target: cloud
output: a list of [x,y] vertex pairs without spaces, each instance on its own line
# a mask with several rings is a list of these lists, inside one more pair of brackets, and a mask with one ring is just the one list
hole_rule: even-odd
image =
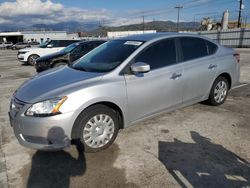
[[77,21],[81,22],[90,21],[95,21],[105,19],[109,19],[111,15],[110,12],[105,9],[91,10],[79,8],[69,7],[71,8],[65,7],[59,3],[54,3],[49,0],[41,1],[43,0],[17,0],[13,2],[5,2],[0,4],[0,23],[13,23],[21,25],[26,24],[24,25],[43,24],[50,24],[71,21]]
[[21,15],[41,15],[48,14],[61,11],[64,9],[63,5],[58,3],[52,3],[50,0],[43,2],[39,0],[18,0],[15,2],[5,2],[1,4],[0,5],[0,15],[4,17],[9,17]]

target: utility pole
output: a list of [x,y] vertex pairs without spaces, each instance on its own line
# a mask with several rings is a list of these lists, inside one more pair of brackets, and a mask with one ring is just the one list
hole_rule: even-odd
[[245,28],[247,28],[247,16],[245,16]]
[[239,5],[240,3],[239,7],[239,11],[238,20],[238,28],[242,27],[241,26],[241,15],[243,7],[243,0],[239,0]]
[[193,29],[195,32],[196,28],[196,22],[195,24],[196,20],[195,16],[194,14],[193,23]]
[[143,22],[143,32],[144,34],[145,26],[145,20],[144,22],[145,16],[144,15],[142,16]]
[[155,25],[155,18],[153,18],[153,29],[156,30]]
[[177,20],[177,32],[179,32],[179,25],[180,13],[180,9],[184,7],[179,5],[174,8],[178,9]]

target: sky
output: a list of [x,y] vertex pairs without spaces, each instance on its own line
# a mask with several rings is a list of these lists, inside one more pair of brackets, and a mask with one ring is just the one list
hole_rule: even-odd
[[[18,24],[22,25],[24,24],[28,25],[39,24],[52,24],[71,21],[86,22],[100,22],[104,25],[114,26],[131,24],[136,23],[141,23],[144,14],[145,21],[160,20],[167,20],[176,21],[177,11],[174,7],[178,5],[184,8],[180,8],[180,21],[199,21],[204,17],[210,17],[214,19],[221,20],[222,13],[227,9],[230,11],[230,20],[236,20],[237,18],[239,7],[239,0],[156,0],[0,0],[0,24]],[[250,22],[250,0],[243,0],[244,7],[243,12],[243,19],[248,18],[248,22]]]

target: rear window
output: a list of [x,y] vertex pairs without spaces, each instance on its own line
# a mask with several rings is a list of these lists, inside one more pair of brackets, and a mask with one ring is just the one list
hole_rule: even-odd
[[206,42],[205,40],[199,38],[189,37],[184,37],[180,38],[180,41],[182,49],[183,56],[183,60],[186,61],[194,59],[203,57],[208,55],[208,51],[207,47]]
[[215,53],[216,53],[218,47],[217,46],[217,45],[209,41],[206,41],[208,50],[208,54],[211,55]]

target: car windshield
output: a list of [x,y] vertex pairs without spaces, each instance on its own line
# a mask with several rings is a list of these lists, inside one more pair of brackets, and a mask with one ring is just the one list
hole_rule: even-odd
[[72,68],[79,70],[90,72],[108,72],[114,69],[118,66],[127,58],[140,46],[144,43],[140,41],[115,40],[111,41],[109,41],[103,44],[99,47],[93,50],[89,53],[81,58],[72,65]]
[[74,47],[76,47],[80,44],[78,43],[74,43],[68,46],[62,50],[61,51],[65,53],[69,53],[70,52],[74,49],[76,48]]

